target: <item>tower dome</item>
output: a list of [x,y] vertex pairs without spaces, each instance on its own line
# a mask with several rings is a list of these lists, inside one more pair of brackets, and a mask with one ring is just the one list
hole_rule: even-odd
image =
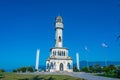
[[61,16],[57,16],[56,18],[56,22],[62,22],[62,17]]

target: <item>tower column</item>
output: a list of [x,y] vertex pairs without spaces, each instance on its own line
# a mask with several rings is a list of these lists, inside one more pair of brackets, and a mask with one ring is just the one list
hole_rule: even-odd
[[79,55],[80,54],[76,53],[76,56],[77,68],[79,71]]
[[62,34],[62,29],[56,29],[56,42],[55,47],[62,47],[63,42],[62,44],[63,41]]
[[63,47],[63,44],[62,46],[63,42],[63,38],[62,34],[63,36],[62,30],[63,32],[63,26],[62,17],[58,16],[56,19],[55,25],[56,35],[55,33],[55,38],[56,42],[55,47]]
[[36,58],[36,64],[35,68],[38,72],[39,64],[39,57],[40,51],[41,50],[37,49]]

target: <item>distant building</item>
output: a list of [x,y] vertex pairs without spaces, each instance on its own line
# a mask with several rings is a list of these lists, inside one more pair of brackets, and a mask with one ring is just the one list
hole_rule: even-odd
[[50,72],[65,71],[69,72],[73,72],[73,65],[72,58],[68,56],[68,48],[64,48],[63,45],[63,35],[62,34],[64,33],[62,33],[64,26],[62,19],[62,17],[61,16],[57,16],[56,18],[55,27],[55,32],[56,30],[55,36],[55,40],[56,44],[55,42],[55,47],[50,49],[50,57],[47,59],[46,64],[46,71]]

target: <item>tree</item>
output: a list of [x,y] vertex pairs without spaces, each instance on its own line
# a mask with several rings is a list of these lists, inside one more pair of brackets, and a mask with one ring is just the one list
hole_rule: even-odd
[[25,67],[21,67],[19,70],[23,72],[26,72],[27,68]]
[[89,66],[89,72],[91,72],[91,73],[95,72],[94,66]]
[[28,67],[27,70],[30,72],[34,72],[34,69],[32,67]]
[[22,70],[19,68],[18,67],[17,72],[20,72]]
[[113,70],[117,68],[113,65],[109,65],[108,67],[111,72]]
[[115,74],[117,78],[120,78],[120,69],[119,69],[115,71]]
[[73,68],[74,73],[75,72],[79,72],[78,68],[76,66],[74,67]]
[[103,72],[108,73],[109,73],[109,70],[107,66],[104,66],[102,70]]
[[82,70],[84,72],[89,72],[88,67],[83,67]]
[[100,64],[95,64],[97,65],[94,65],[95,72],[98,73],[102,72],[102,68],[101,68]]
[[20,67],[22,68],[14,69],[13,72],[24,72],[29,71],[30,72],[34,72],[34,71],[33,67]]
[[13,72],[17,72],[16,68],[15,70],[14,68]]
[[4,69],[0,69],[0,72],[5,72],[5,70]]

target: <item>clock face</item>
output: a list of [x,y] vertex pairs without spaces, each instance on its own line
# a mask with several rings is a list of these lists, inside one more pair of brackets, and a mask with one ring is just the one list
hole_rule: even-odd
[[62,23],[61,23],[56,23],[56,27],[61,27],[62,29],[63,25]]

